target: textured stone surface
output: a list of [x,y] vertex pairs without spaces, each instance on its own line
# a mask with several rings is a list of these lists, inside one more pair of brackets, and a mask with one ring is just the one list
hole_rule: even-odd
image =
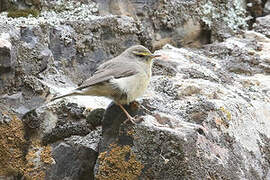
[[14,77],[15,55],[14,48],[11,43],[10,39],[10,35],[7,33],[1,33],[0,31],[0,92],[3,91],[5,85],[6,87],[11,82]]
[[[140,0],[142,1],[127,0],[129,1],[115,0],[110,1],[104,0],[97,3],[101,4],[100,9],[103,15],[108,13],[120,15],[128,15],[141,20],[144,26],[149,27],[153,25],[154,29],[148,28],[145,29],[152,39],[152,40],[155,45],[169,43],[173,43],[176,45],[190,43],[199,40],[203,44],[208,42],[211,37],[206,37],[211,36],[212,41],[223,39],[239,29],[239,26],[247,27],[245,14],[245,1],[233,1],[227,0],[222,3],[218,1],[199,1],[195,0],[191,1],[164,1],[160,0],[156,1],[150,0]],[[211,34],[204,37],[205,33],[204,29],[211,30]],[[185,36],[190,37],[185,39]],[[196,37],[200,35],[200,38]]]
[[93,170],[98,153],[97,148],[100,137],[101,130],[94,132],[89,134],[83,138],[79,136],[74,136],[66,140],[68,143],[56,143],[53,147],[52,153],[55,160],[55,164],[50,167],[47,171],[46,175],[46,179],[54,180],[61,179],[75,179],[90,180],[94,179]]
[[[123,124],[119,125],[119,116],[106,121],[111,125],[103,126],[103,138],[96,168],[96,176],[104,178],[105,174],[115,177],[135,177],[154,179],[176,179],[180,177],[184,179],[220,178],[227,179],[263,179],[269,177],[269,163],[265,154],[270,135],[268,128],[269,124],[268,111],[269,105],[269,81],[265,57],[269,47],[269,39],[262,35],[255,32],[250,31],[245,33],[244,38],[231,38],[222,43],[211,44],[200,50],[180,49],[168,46],[158,52],[164,57],[159,61],[164,61],[168,64],[174,64],[177,72],[173,77],[164,72],[164,76],[160,73],[152,78],[151,85],[143,102],[144,107],[151,109],[151,113],[144,110],[147,115],[143,116],[143,121],[137,125]],[[124,154],[132,155],[131,159],[116,159],[115,150]],[[245,59],[242,66],[243,70],[239,71],[231,71],[236,64],[241,64],[241,59]],[[130,171],[119,168],[120,164],[124,164]],[[136,168],[130,165],[131,161],[137,164]],[[116,173],[108,169],[117,169]],[[249,61],[256,58],[256,63]],[[186,69],[193,69],[193,71],[186,71]]]
[[265,15],[270,14],[270,1],[268,0],[267,0],[264,7],[264,13],[267,14]]
[[255,31],[263,34],[269,38],[270,36],[270,15],[269,15],[262,17],[258,17],[256,20],[255,25],[254,23],[253,27]]
[[[1,148],[5,150],[0,153],[1,167],[9,164],[8,169],[0,168],[0,178],[9,179],[29,178],[36,179],[93,179],[95,174],[98,179],[206,179],[266,179],[270,177],[269,150],[269,98],[270,49],[268,16],[261,17],[264,1],[237,1],[227,0],[223,1],[143,0],[132,0],[70,1],[66,0],[44,1],[25,0],[11,2],[18,8],[37,8],[42,10],[37,18],[31,17],[7,18],[7,12],[0,12],[0,108]],[[139,124],[123,123],[127,117],[116,104],[109,105],[110,100],[96,97],[71,97],[49,103],[52,96],[63,94],[76,87],[94,72],[99,64],[117,55],[134,44],[142,44],[162,55],[154,64],[153,75],[149,88],[143,97],[138,100],[140,107],[135,103],[125,107],[133,115],[138,115]],[[252,31],[246,31],[252,12],[255,23]],[[12,1],[0,1],[0,11],[5,10],[4,3]]]

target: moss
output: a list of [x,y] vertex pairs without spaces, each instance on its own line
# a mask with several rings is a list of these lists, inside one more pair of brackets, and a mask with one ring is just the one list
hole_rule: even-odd
[[26,9],[24,10],[11,10],[9,11],[7,16],[10,17],[14,18],[23,17],[28,17],[31,13],[32,15],[32,16],[36,17],[38,16],[40,12],[36,9]]
[[98,158],[100,163],[98,173],[96,177],[97,179],[102,180],[119,180],[130,179],[130,180],[134,179],[138,179],[141,173],[144,166],[143,166],[141,162],[137,161],[136,158],[135,154],[131,151],[131,147],[127,145],[123,146],[117,146],[116,144],[112,144],[110,150],[105,152],[100,153],[100,154]]

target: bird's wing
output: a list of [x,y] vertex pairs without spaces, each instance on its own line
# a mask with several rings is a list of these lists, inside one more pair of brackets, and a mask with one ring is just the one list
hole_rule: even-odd
[[81,90],[90,86],[100,83],[108,81],[114,78],[116,79],[118,78],[131,76],[136,74],[139,73],[136,69],[137,69],[138,64],[131,62],[124,63],[123,61],[113,60],[115,61],[110,60],[102,64],[102,65],[98,67],[97,71],[94,73],[92,77],[83,82],[83,84],[77,88],[77,90]]

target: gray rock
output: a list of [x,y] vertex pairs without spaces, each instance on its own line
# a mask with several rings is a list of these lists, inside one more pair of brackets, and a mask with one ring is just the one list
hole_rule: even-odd
[[86,122],[92,126],[93,128],[93,129],[97,127],[97,126],[101,126],[102,125],[102,121],[105,110],[102,108],[99,108],[92,110],[86,118]]
[[38,114],[36,110],[34,110],[36,109],[29,111],[23,115],[25,116],[22,117],[23,122],[25,123],[28,128],[32,129],[36,129],[40,128],[42,122],[42,118],[38,117]]
[[[247,28],[246,19],[246,1],[224,1],[224,3],[219,3],[216,1],[164,1],[142,0],[138,1],[130,0],[127,1],[117,0],[110,1],[106,0],[96,2],[99,4],[101,14],[105,15],[110,14],[123,15],[127,15],[137,19],[141,20],[144,26],[148,27],[146,30],[148,35],[150,36],[155,49],[167,43],[175,45],[186,45],[195,42],[193,46],[201,46],[201,44],[209,43],[210,37],[213,42],[217,40],[223,40],[237,31],[241,28]],[[155,39],[155,35],[159,34],[160,38]]]
[[[109,145],[118,139],[120,126],[127,118],[126,116],[119,106],[113,103],[112,102],[106,110],[102,121],[102,143],[99,151],[102,152],[106,149],[107,149]],[[127,105],[123,106],[129,113],[132,116],[134,116],[139,113],[140,109],[138,109],[138,107],[130,105]],[[123,140],[126,142],[120,142],[124,144],[129,144],[130,142]],[[110,117],[114,117],[113,119]],[[122,140],[120,139],[119,139],[120,141]],[[131,122],[126,122],[129,123]]]
[[[61,179],[80,179],[84,180],[94,179],[93,169],[95,164],[96,159],[98,154],[96,150],[86,146],[79,143],[74,144],[76,145],[67,144],[63,142],[61,143],[55,144],[52,151],[53,157],[55,159],[55,163],[52,167],[47,170],[46,175],[46,179],[54,180]],[[97,142],[94,142],[90,143],[97,147],[98,140]],[[98,135],[95,137],[90,138],[99,138]],[[83,142],[85,143],[86,139],[84,138]]]
[[265,15],[270,14],[270,1],[268,0],[267,0],[264,7],[264,14],[267,14]]
[[9,123],[11,120],[11,118],[5,114],[2,113],[4,112],[0,112],[0,124],[7,123]]
[[270,15],[266,15],[268,16],[260,17],[256,18],[256,21],[254,25],[253,26],[253,27],[255,31],[263,34],[269,38],[270,36]]
[[84,136],[91,132],[91,130],[89,126],[88,128],[85,124],[77,123],[67,123],[67,124],[60,126],[56,126],[51,132],[47,133],[45,133],[42,139],[42,143],[45,144],[50,144],[71,136],[73,135],[77,135]]
[[[11,58],[11,50],[12,46],[10,42],[10,41],[7,40],[3,38],[1,38],[0,41],[0,55],[1,63],[0,61],[1,74],[4,73],[6,73],[10,71],[12,67]],[[4,35],[2,33],[2,36],[8,36],[8,34]]]
[[100,140],[101,136],[101,130],[100,128],[95,131],[93,131],[84,137],[80,136],[72,136],[69,138],[65,139],[65,142],[62,142],[53,144],[52,154],[55,160],[55,164],[50,167],[46,172],[46,179],[52,179],[50,180],[59,179],[94,179],[93,169],[95,164],[98,153],[98,144]]
[[[178,49],[168,46],[157,53],[162,54],[160,61],[166,61],[166,64],[176,64],[176,74],[172,77],[168,74],[153,76],[148,92],[151,96],[143,100],[142,105],[151,111],[144,110],[143,121],[135,125],[125,124],[120,124],[119,117],[107,116],[108,125],[103,124],[103,135],[99,157],[95,169],[96,178],[117,177],[129,177],[143,179],[202,179],[206,177],[212,178],[235,179],[262,179],[269,176],[269,162],[265,154],[270,136],[268,129],[268,113],[261,113],[269,108],[269,84],[268,71],[262,64],[266,63],[269,44],[269,39],[262,35],[254,32],[249,31],[244,34],[245,38],[230,38],[223,42],[206,46],[201,50],[194,50],[182,48]],[[246,66],[252,68],[249,74],[230,71],[231,62],[243,59]],[[182,69],[193,69],[201,74],[200,76],[185,76],[187,72]],[[124,164],[125,168],[117,168],[120,164]],[[264,91],[258,87],[265,87]],[[225,81],[228,76],[230,80]]]
[[[23,152],[40,152],[45,147],[34,147],[35,141],[41,141],[48,146],[52,145],[54,165],[40,163],[37,167],[46,171],[47,179],[94,179],[94,165],[96,178],[125,179],[223,179],[266,179],[269,175],[269,115],[269,99],[270,95],[269,78],[270,69],[269,60],[268,16],[259,18],[254,26],[255,31],[238,32],[246,29],[248,20],[245,1],[186,1],[178,0],[172,1],[134,0],[124,1],[119,0],[109,1],[46,1],[41,2],[43,10],[38,18],[31,17],[10,19],[5,12],[0,14],[0,39],[8,42],[12,45],[8,47],[6,42],[0,48],[1,55],[0,106],[4,111],[15,113],[24,123],[26,143]],[[161,58],[154,63],[153,76],[148,90],[139,102],[142,106],[133,109],[133,105],[125,106],[132,115],[138,115],[141,122],[135,125],[124,123],[126,116],[118,106],[111,104],[107,109],[101,122],[102,111],[95,110],[86,118],[89,111],[98,108],[106,108],[107,104],[95,97],[72,97],[52,103],[44,103],[56,94],[61,94],[73,89],[92,74],[99,64],[118,55],[125,49],[135,44],[142,44],[153,50],[160,49]],[[251,12],[261,14],[261,2],[255,0]],[[1,122],[5,123],[10,120],[2,112],[0,116]],[[21,6],[33,6],[34,1],[28,0]],[[102,139],[100,129],[92,129],[102,123]],[[196,47],[202,48],[177,48],[173,46]],[[0,3],[0,10],[3,6],[3,2]],[[99,120],[92,123],[93,118]],[[28,161],[25,156],[23,161]]]
[[64,139],[73,135],[77,135],[84,136],[92,131],[92,126],[86,124],[84,112],[85,108],[81,107],[74,103],[66,103],[62,102],[56,109],[51,106],[42,106],[27,112],[22,118],[22,120],[27,130],[26,136],[31,137],[36,134],[41,138],[43,144],[50,144]]
[[0,92],[4,90],[4,87],[10,85],[12,82],[14,77],[15,61],[16,57],[15,56],[15,50],[11,43],[10,39],[10,35],[7,33],[1,33],[0,36]]

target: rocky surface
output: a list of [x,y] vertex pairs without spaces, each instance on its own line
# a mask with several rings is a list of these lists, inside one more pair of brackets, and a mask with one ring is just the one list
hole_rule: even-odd
[[[111,122],[111,126],[103,124],[103,140],[96,173],[98,178],[102,179],[110,176],[116,179],[123,176],[129,178],[137,175],[143,178],[156,179],[177,179],[181,177],[185,179],[202,179],[206,177],[221,179],[269,179],[269,139],[270,135],[269,126],[269,114],[270,100],[269,93],[270,87],[268,67],[269,61],[268,51],[270,40],[263,35],[250,31],[246,31],[243,38],[229,38],[225,42],[208,45],[200,50],[178,49],[168,45],[158,52],[166,57],[165,61],[176,69],[177,73],[173,76],[159,74],[152,78],[151,85],[142,104],[146,107],[151,108],[151,113],[147,112],[140,124],[133,126],[122,124],[117,129],[113,128],[119,118],[107,120],[105,115],[103,122]],[[124,159],[118,158],[119,152],[131,158]],[[249,59],[257,60],[253,64]],[[120,168],[124,164],[127,168]],[[133,162],[134,156],[137,161]],[[262,49],[257,49],[258,45]],[[118,171],[111,170],[116,168]]]
[[264,7],[264,13],[265,15],[270,14],[270,1],[268,0],[267,0]]
[[[55,1],[21,0],[15,1],[5,0],[0,2],[0,150],[0,179],[95,179],[172,179],[270,179],[270,133],[269,129],[270,103],[270,51],[269,26],[270,16],[259,17],[267,12],[267,1],[205,1],[159,0],[123,1],[119,0],[85,1]],[[122,123],[127,119],[118,106],[103,98],[93,97],[71,97],[49,103],[52,96],[65,93],[74,88],[93,73],[99,64],[117,55],[134,44],[142,44],[162,55],[154,64],[151,84],[143,97],[125,108],[132,114],[138,116],[139,124]],[[9,7],[20,9],[37,9],[40,13],[37,18],[33,16],[14,18],[8,16]],[[247,30],[249,24],[252,30]]]

